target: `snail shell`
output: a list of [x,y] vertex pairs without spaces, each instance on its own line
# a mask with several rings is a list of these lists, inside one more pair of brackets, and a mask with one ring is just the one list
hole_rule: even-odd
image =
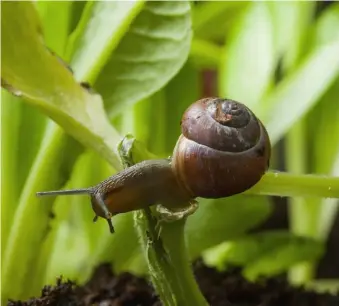
[[178,179],[193,197],[216,198],[225,197],[240,193],[250,188],[258,182],[269,166],[271,146],[267,131],[258,118],[244,105],[233,100],[216,98],[206,98],[198,101],[190,106],[184,114],[181,122],[182,134],[179,138],[173,153],[172,168]]

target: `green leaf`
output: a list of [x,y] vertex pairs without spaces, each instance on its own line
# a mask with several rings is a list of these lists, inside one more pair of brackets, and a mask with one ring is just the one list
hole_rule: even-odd
[[[16,102],[21,104],[21,118],[19,136],[18,150],[19,154],[18,159],[18,166],[20,170],[19,176],[17,184],[18,184],[19,190],[21,192],[28,177],[32,166],[41,146],[41,142],[45,134],[47,126],[48,118],[37,109],[26,103],[22,100]],[[22,154],[23,151],[26,154]]]
[[222,56],[222,48],[216,45],[205,40],[193,39],[190,51],[190,59],[198,68],[203,69],[209,69],[218,68],[220,60]]
[[[87,3],[87,1],[74,1],[72,7],[72,16],[70,24],[70,30],[72,34],[75,29],[76,29],[79,23],[84,12],[84,8],[86,7]],[[68,40],[66,48],[66,50],[69,43],[69,40]],[[68,59],[70,58],[65,58]]]
[[[80,282],[86,281],[90,275],[94,267],[100,262],[112,262],[115,272],[130,270],[130,264],[140,253],[140,249],[136,233],[133,226],[133,222],[131,213],[113,217],[116,232],[113,236],[108,230],[107,223],[104,219],[99,219],[95,224],[92,221],[94,215],[88,196],[71,196],[58,198],[55,204],[55,211],[59,219],[53,221],[53,227],[58,230],[54,232],[54,245],[50,257],[51,257],[46,279],[48,283],[53,281],[56,275],[62,274],[64,276]],[[74,168],[71,179],[65,188],[76,188],[80,186],[92,186],[106,178],[112,174],[112,169],[106,163],[97,156],[90,152],[83,155],[77,162]]]
[[20,189],[17,183],[20,177],[18,165],[18,149],[21,113],[21,105],[19,102],[20,99],[1,89],[1,160],[1,245],[2,243],[1,255],[5,250],[7,241],[15,211],[17,207],[17,203]]
[[227,34],[228,30],[232,24],[250,4],[250,2],[226,1],[212,2],[214,1],[201,1],[195,5],[192,12],[193,28],[195,37],[202,39],[215,40],[224,40]]
[[[93,218],[93,212],[88,197],[76,196],[58,198],[55,204],[55,208],[59,221],[53,222],[53,226],[59,228],[54,246],[54,249],[47,273],[47,282],[51,282],[60,273],[66,277],[82,282],[87,280],[95,266],[100,262],[112,262],[115,272],[125,271],[131,269],[131,265],[136,258],[141,255],[137,236],[133,224],[132,213],[122,214],[113,218],[116,233],[113,236],[108,230],[106,221],[100,218],[95,224],[91,222]],[[76,188],[80,186],[92,186],[96,184],[114,173],[107,163],[91,152],[87,152],[78,160],[74,168],[71,179],[65,188]],[[86,239],[78,239],[79,236]]]
[[[2,295],[4,299],[9,298],[28,298],[32,293],[32,282],[28,281],[37,258],[43,243],[50,230],[49,225],[50,219],[53,215],[52,204],[54,200],[53,198],[38,199],[34,193],[42,187],[48,190],[52,187],[67,179],[72,167],[75,158],[81,149],[73,139],[63,137],[64,135],[60,129],[57,137],[49,138],[48,136],[53,129],[50,127],[37,157],[38,162],[34,164],[21,195],[12,225],[3,261],[2,282]],[[51,175],[49,166],[52,159],[53,161],[53,175]],[[37,271],[33,269],[36,278],[40,279],[42,275],[38,275]],[[38,294],[36,290],[33,294]]]
[[[311,150],[310,163],[313,166],[308,170],[314,173],[331,175],[335,176],[339,176],[339,166],[336,162],[339,158],[339,141],[338,137],[334,137],[333,131],[339,131],[339,109],[334,102],[337,98],[339,94],[339,77],[336,81],[312,110],[307,118],[308,128],[308,137],[307,141],[312,144]],[[310,216],[311,224],[308,228],[311,228],[317,238],[326,239],[333,225],[338,209],[338,199],[312,199],[311,202],[305,203],[304,212],[305,217]],[[307,234],[307,227],[303,232]],[[314,122],[318,123],[315,126]]]
[[311,47],[315,47],[319,46],[339,40],[339,30],[338,26],[339,22],[339,3],[335,3],[328,7],[319,18],[315,26],[314,32],[313,34]]
[[181,132],[180,120],[188,106],[201,98],[200,79],[200,72],[194,66],[190,60],[188,60],[178,74],[172,79],[164,89],[166,96],[166,109],[165,116],[160,120],[166,121],[167,128],[166,135],[166,144],[169,155],[171,155]]
[[117,1],[97,1],[93,2],[87,2],[84,12],[80,21],[77,27],[70,38],[68,46],[68,56],[72,55],[71,57],[72,67],[75,71],[75,76],[79,79],[92,83],[97,77],[111,55],[112,51],[116,48],[122,38],[133,20],[138,14],[144,5],[144,1],[123,2]]
[[317,280],[312,280],[310,283],[306,284],[306,287],[311,290],[315,290],[316,292],[323,293],[330,293],[334,295],[335,295],[338,293],[339,289],[339,280],[337,279],[315,279]]
[[[309,138],[313,140],[313,150],[312,159],[315,163],[312,163],[312,172],[317,173],[328,174],[332,172],[333,166],[339,147],[339,141],[338,137],[333,137],[333,131],[339,131],[339,109],[334,101],[335,101],[339,94],[339,77],[310,113],[307,119],[311,135],[313,135]],[[327,144],[325,147],[318,145],[321,143]],[[316,125],[312,124],[317,121]]]
[[227,97],[240,101],[253,108],[259,103],[269,87],[273,74],[275,66],[275,57],[273,45],[273,28],[268,9],[266,3],[256,2],[251,4],[242,18],[235,24],[231,34],[227,39],[225,44],[223,57],[220,62],[220,69],[219,90],[220,96]]
[[[83,270],[84,262],[88,263],[88,258],[91,257],[99,242],[104,236],[107,240],[107,222],[100,220],[95,224],[92,221],[94,214],[88,196],[74,195],[76,196],[56,197],[54,205],[54,211],[55,217],[51,223],[53,229],[48,239],[51,243],[50,247],[50,253],[45,252],[45,259],[40,262],[40,266],[47,262],[49,266],[47,273],[47,283],[52,282],[56,275],[61,274],[65,277],[77,280],[79,276],[79,271]],[[78,159],[73,168],[72,174],[64,189],[70,189],[96,185],[97,183],[110,176],[116,172],[108,164],[92,151],[88,151],[81,155]],[[46,258],[50,258],[49,263]]]
[[[86,281],[90,275],[94,267],[101,262],[110,262],[116,272],[125,271],[135,271],[131,265],[136,260],[140,259],[139,257],[144,255],[140,251],[140,246],[133,223],[133,213],[129,212],[124,214],[118,215],[113,218],[114,224],[117,231],[114,235],[111,235],[107,229],[107,223],[102,225],[106,227],[103,235],[97,238],[98,241],[96,249],[92,251],[89,258],[83,258],[82,268],[77,277],[80,281]],[[143,272],[148,273],[145,269]],[[101,222],[105,222],[105,220],[101,220]]]
[[36,7],[41,19],[42,26],[44,39],[46,45],[60,56],[64,55],[66,44],[70,29],[72,18],[72,10],[74,3],[73,1],[59,1],[55,2],[51,1],[36,1]]
[[271,212],[271,205],[266,197],[237,195],[229,198],[215,200],[199,199],[199,209],[191,216],[187,220],[186,229],[186,233],[188,240],[188,244],[191,256],[195,258],[200,255],[202,251],[218,244],[226,240],[236,238],[266,219]]
[[243,274],[249,279],[254,280],[262,275],[269,276],[275,275],[283,272],[296,263],[318,259],[324,253],[324,245],[316,240],[311,239],[294,235],[286,231],[277,231],[279,230],[259,233],[246,236],[232,241],[226,242],[205,252],[203,256],[204,260],[210,265],[215,266],[222,270],[226,269],[228,265],[239,265],[244,267]]
[[38,17],[31,2],[5,2],[2,8],[2,40],[3,44],[2,53],[2,85],[18,95],[22,96],[33,105],[39,108],[61,126],[71,135],[88,147],[94,148],[116,168],[120,167],[118,159],[114,153],[115,149],[114,144],[118,142],[119,137],[108,121],[99,96],[91,94],[77,83],[68,69],[62,65],[58,59],[48,52],[41,42],[41,38],[38,31],[40,27]]
[[7,239],[13,226],[13,218],[19,203],[19,199],[25,182],[26,181],[34,159],[38,151],[45,128],[46,123],[46,119],[42,114],[32,107],[26,104],[19,98],[12,95],[3,89],[1,89],[1,123],[2,133],[1,142],[2,146],[1,163],[2,164],[1,171],[1,206],[2,212],[1,217],[2,223],[2,251],[6,251],[6,245]]
[[276,54],[282,61],[282,70],[285,72],[294,67],[308,45],[307,37],[309,33],[310,26],[312,25],[315,11],[316,2],[299,2],[295,1],[283,2],[272,2],[274,1],[266,3],[269,9],[272,21],[274,33],[273,40],[274,38],[274,46]]
[[298,69],[284,79],[270,95],[266,98],[265,105],[271,106],[271,109],[266,111],[266,115],[263,119],[268,131],[273,144],[277,142],[288,130],[291,126],[313,107],[318,100],[326,91],[339,75],[339,43],[336,41],[317,48],[312,53],[303,63]]
[[[166,130],[167,126],[166,117],[168,112],[167,107],[167,103],[165,93],[161,89],[145,100],[142,101],[132,107],[130,113],[131,116],[128,117],[128,110],[124,112],[122,120],[125,124],[124,131],[125,134],[132,131],[135,136],[139,133],[139,129],[147,129],[148,141],[146,143],[148,151],[149,150],[158,156],[158,158],[167,156],[172,153],[166,152],[167,138]],[[146,135],[145,131],[143,135]]]
[[[99,97],[90,93],[79,85],[65,66],[44,47],[41,40],[39,19],[31,2],[5,2],[2,7],[2,40],[4,48],[2,48],[2,85],[17,95],[21,96],[32,105],[37,107],[57,122],[70,134],[81,141],[86,145],[96,150],[117,169],[121,166],[115,153],[115,145],[119,138],[107,119]],[[48,189],[58,186],[67,179],[75,159],[81,150],[72,138],[67,138],[60,129],[56,129],[54,124],[50,124],[45,136],[44,141],[23,190],[11,229],[9,241],[4,256],[4,269],[2,277],[3,283],[3,298],[10,297],[14,298],[27,297],[32,294],[32,290],[38,281],[33,284],[28,280],[33,270],[37,279],[41,281],[41,274],[45,269],[34,270],[43,243],[49,232],[49,221],[52,210],[53,199],[37,199],[35,195],[36,191]],[[22,254],[26,255],[22,258],[17,258]]]
[[103,69],[96,82],[95,87],[103,96],[105,103],[109,109],[111,116],[115,115],[122,111],[125,107],[143,99],[149,96],[162,87],[179,71],[188,57],[191,38],[190,6],[188,2],[178,2],[164,1],[162,2],[148,2],[144,8],[131,25],[128,31],[119,44],[112,55],[109,61]]
[[[339,85],[338,76],[333,84],[328,88],[309,113],[291,127],[289,138],[293,141],[287,144],[288,151],[287,156],[290,166],[287,170],[296,173],[304,173],[309,172],[323,174],[335,175],[335,158],[339,151],[339,143],[337,137],[333,137],[333,131],[339,130],[339,113],[334,101],[338,95]],[[296,234],[326,240],[329,233],[333,225],[338,208],[338,200],[329,198],[311,198],[307,199],[299,198],[289,198],[290,206],[290,224],[292,232]],[[315,24],[309,34],[308,38],[309,42],[308,46],[311,51],[326,45],[338,41],[338,29],[339,15],[336,6],[332,6],[325,10]],[[310,280],[315,275],[316,267],[316,262],[296,266],[295,268],[290,271],[290,280],[295,283],[305,282]],[[319,187],[319,183],[311,189],[313,191]]]

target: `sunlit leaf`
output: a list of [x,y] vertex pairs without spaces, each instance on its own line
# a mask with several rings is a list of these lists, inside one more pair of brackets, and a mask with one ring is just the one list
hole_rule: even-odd
[[152,94],[163,86],[177,73],[187,59],[189,52],[191,36],[190,6],[188,2],[148,2],[144,8],[136,18],[123,38],[115,50],[110,59],[102,71],[94,87],[103,95],[105,103],[109,109],[111,115],[119,114],[126,106],[141,100]]
[[258,105],[269,87],[275,66],[275,61],[273,43],[273,28],[268,9],[265,3],[259,2],[255,2],[250,5],[242,18],[235,24],[231,36],[226,38],[226,43],[224,47],[224,54],[220,64],[220,69],[219,90],[220,96],[231,98],[244,103],[252,108]]
[[[2,29],[2,85],[16,95],[20,96],[32,105],[37,107],[56,121],[69,133],[90,147],[97,150],[116,167],[120,168],[120,163],[114,152],[118,136],[107,120],[99,97],[89,93],[76,82],[68,69],[55,57],[48,51],[42,43],[39,19],[31,2],[7,2],[2,5],[2,17],[1,21]],[[51,212],[51,199],[39,201],[35,196],[38,186],[48,188],[66,177],[79,150],[74,140],[65,138],[60,130],[52,138],[48,138],[50,128],[47,132],[45,141],[37,158],[38,162],[29,175],[35,177],[38,172],[40,180],[29,180],[21,195],[18,207],[4,258],[4,270],[2,275],[8,285],[2,289],[5,297],[24,296],[30,292],[30,286],[24,286],[26,274],[36,259],[36,255],[48,232],[48,225]],[[53,176],[49,173],[47,165],[53,160]],[[17,256],[24,253],[25,257],[18,260]],[[14,282],[17,286],[10,286]]]
[[308,46],[307,44],[308,32],[311,25],[316,3],[311,1],[295,1],[277,2],[271,1],[273,2],[266,2],[271,16],[272,23],[274,34],[273,38],[274,42],[274,47],[276,54],[281,60],[281,69],[283,73],[295,66],[302,54]]
[[72,67],[75,71],[75,76],[83,81],[88,81],[92,83],[96,78],[111,55],[112,51],[116,48],[121,39],[125,34],[133,20],[143,7],[145,1],[130,1],[126,2],[116,1],[98,1],[94,2],[87,2],[83,15],[77,27],[72,35],[68,45],[68,53],[71,57]]
[[271,110],[266,112],[266,115],[263,120],[268,130],[272,142],[276,143],[292,125],[316,103],[321,95],[325,92],[338,76],[339,70],[339,42],[334,42],[317,48],[303,63],[300,67],[282,81],[272,93],[267,97],[266,104],[271,106]]
[[21,103],[19,105],[19,99],[2,89],[1,90],[1,159],[1,245],[2,243],[1,255],[4,252],[12,221],[17,205],[20,193],[19,192],[20,189],[17,183],[20,176],[18,166],[18,146],[20,134]]
[[87,146],[97,149],[102,154],[118,168],[119,164],[114,153],[114,145],[119,139],[117,134],[106,118],[99,96],[91,94],[80,86],[74,79],[69,70],[61,64],[59,60],[51,54],[43,45],[41,41],[39,20],[32,4],[28,2],[7,2],[3,4],[2,21],[2,40],[3,44],[2,53],[2,81],[4,86],[18,95],[22,96],[33,105],[39,108],[59,124],[70,134]]
[[37,1],[36,6],[38,13],[39,13],[42,25],[44,40],[46,44],[49,48],[55,52],[60,56],[64,55],[67,40],[71,27],[72,15],[74,3],[73,1]]
[[338,26],[339,20],[339,4],[336,3],[329,7],[328,7],[320,17],[315,26],[314,33],[312,39],[313,44],[310,46],[314,47],[333,42],[339,39],[339,30]]

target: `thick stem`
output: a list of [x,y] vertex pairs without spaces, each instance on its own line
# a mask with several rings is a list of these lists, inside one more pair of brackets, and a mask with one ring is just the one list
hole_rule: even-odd
[[152,282],[164,305],[198,305],[208,305],[195,280],[188,255],[184,237],[185,219],[171,223],[163,223],[158,229],[156,219],[152,216],[151,209],[143,211],[139,211],[135,213],[135,223],[146,257]]
[[[153,216],[150,208],[135,212],[134,215],[135,226],[140,238],[141,245],[145,255],[149,270],[151,280],[164,305],[170,306],[175,305],[185,306],[194,305],[198,306],[203,305],[208,305],[199,289],[194,277],[185,243],[184,229],[185,225],[185,219],[171,223],[163,223],[159,227],[157,221]],[[134,139],[125,138],[119,147],[119,151],[124,167],[130,166],[134,163],[131,157],[132,148],[134,144]],[[145,156],[143,152],[140,156]],[[136,160],[133,153],[134,160]]]
[[335,198],[339,198],[339,177],[320,175],[301,175],[282,172],[276,172],[270,171],[263,176],[260,182],[244,193],[248,194],[292,197],[312,197]]

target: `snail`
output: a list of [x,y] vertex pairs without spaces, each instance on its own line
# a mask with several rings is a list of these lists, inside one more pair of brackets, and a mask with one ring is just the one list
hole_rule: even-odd
[[220,198],[242,193],[257,183],[269,167],[271,148],[269,136],[264,126],[251,110],[243,104],[230,99],[210,98],[204,98],[190,105],[183,115],[181,122],[182,133],[179,137],[171,158],[143,161],[123,170],[92,187],[81,189],[37,192],[37,196],[55,195],[90,194],[92,207],[96,215],[94,221],[100,216],[108,220],[110,231],[115,232],[110,218],[118,214],[141,209],[157,204],[161,204],[163,214],[177,214],[180,218],[192,213],[197,207],[196,198]]

